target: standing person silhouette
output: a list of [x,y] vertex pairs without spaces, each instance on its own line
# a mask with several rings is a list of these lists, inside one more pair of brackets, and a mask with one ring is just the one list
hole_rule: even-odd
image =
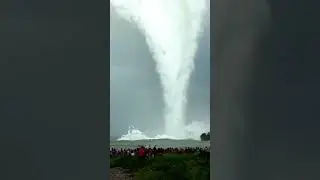
[[145,159],[145,150],[144,146],[141,146],[139,149],[138,153],[139,157],[140,164],[141,163],[143,163]]

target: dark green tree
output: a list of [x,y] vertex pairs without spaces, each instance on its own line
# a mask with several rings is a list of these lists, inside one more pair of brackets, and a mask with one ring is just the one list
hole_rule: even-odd
[[210,132],[206,133],[202,133],[200,136],[201,141],[209,141],[210,139]]

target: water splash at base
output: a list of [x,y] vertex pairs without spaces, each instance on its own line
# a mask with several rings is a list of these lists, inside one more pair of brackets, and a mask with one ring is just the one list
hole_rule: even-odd
[[117,141],[124,141],[122,140],[131,141],[141,140],[156,139],[167,139],[178,140],[187,139],[200,140],[200,135],[203,133],[209,132],[210,130],[210,124],[208,123],[197,121],[195,121],[191,123],[182,128],[184,132],[185,136],[183,138],[179,138],[172,136],[171,136],[164,134],[157,135],[153,137],[149,136],[137,129],[133,126],[130,126],[128,131],[127,134],[123,135],[119,138],[118,137]]

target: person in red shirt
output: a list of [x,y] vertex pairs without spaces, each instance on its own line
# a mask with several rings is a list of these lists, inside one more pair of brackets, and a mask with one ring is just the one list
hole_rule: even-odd
[[145,158],[145,149],[142,145],[139,149],[138,153],[140,161],[143,161]]

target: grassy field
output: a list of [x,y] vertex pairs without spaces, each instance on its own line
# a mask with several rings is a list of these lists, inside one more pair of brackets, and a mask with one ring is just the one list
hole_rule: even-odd
[[131,173],[134,174],[134,179],[139,180],[194,180],[210,180],[209,163],[209,158],[202,154],[198,155],[192,154],[167,154],[162,156],[157,156],[153,159],[141,162],[137,157],[117,157],[111,158],[110,165],[111,168],[116,167],[120,167],[124,169],[130,170]]

